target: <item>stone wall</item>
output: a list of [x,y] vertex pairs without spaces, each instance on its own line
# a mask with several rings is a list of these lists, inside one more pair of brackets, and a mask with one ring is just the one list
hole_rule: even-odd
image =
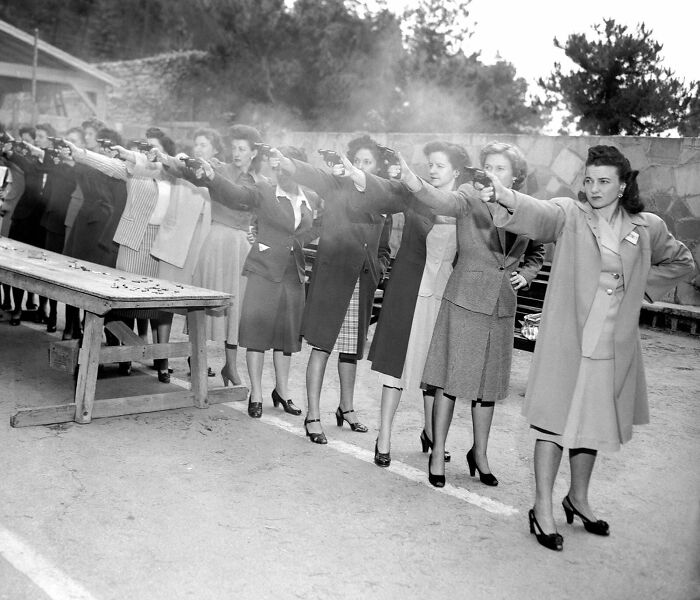
[[[438,139],[461,144],[466,148],[473,162],[478,161],[479,151],[488,141],[497,140],[515,144],[521,148],[528,160],[529,174],[523,191],[539,198],[548,199],[559,196],[575,196],[582,187],[583,169],[588,147],[597,144],[605,144],[617,146],[629,159],[633,167],[639,170],[638,182],[647,210],[661,216],[673,234],[690,248],[696,263],[696,273],[683,282],[664,299],[679,304],[700,305],[700,224],[700,138],[558,136],[465,134],[378,134],[374,138],[380,143],[401,151],[409,163],[421,175],[427,175],[425,160],[422,150],[427,142]],[[268,136],[267,142],[276,145],[294,145],[305,149],[311,162],[320,166],[322,162],[317,149],[345,149],[349,140],[358,135],[349,133],[287,132]]]

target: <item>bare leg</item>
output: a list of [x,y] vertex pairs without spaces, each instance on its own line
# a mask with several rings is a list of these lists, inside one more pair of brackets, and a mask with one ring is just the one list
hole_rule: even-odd
[[481,473],[491,473],[488,462],[487,455],[487,450],[488,440],[494,412],[494,403],[478,400],[472,403],[471,409],[473,428],[473,436],[474,440],[473,447],[473,452],[476,463]]
[[[314,347],[311,352],[307,366],[306,375],[307,401],[307,419],[320,419],[320,397],[326,366],[330,354]],[[309,431],[313,433],[322,433],[322,428],[320,422],[314,422],[307,426]]]
[[275,373],[275,388],[280,397],[285,400],[289,400],[289,392],[288,385],[291,360],[291,355],[285,353],[281,350],[273,350],[273,362]]
[[393,422],[401,397],[402,393],[401,389],[384,385],[382,389],[380,416],[380,426],[377,441],[378,451],[381,453],[389,453],[391,445],[391,434]]
[[424,411],[424,429],[428,438],[432,441],[433,437],[433,417],[434,395],[433,391],[429,392],[431,393],[423,392]]
[[242,381],[237,369],[237,350],[238,346],[235,344],[230,344],[226,341],[225,346],[225,363],[222,369],[222,378],[224,374],[234,385],[241,385]]
[[[144,340],[144,344],[148,342],[148,336],[149,320],[145,319],[137,318],[136,320],[136,324],[137,334]],[[154,334],[154,342],[156,337]]]
[[24,290],[13,287],[12,289],[12,293],[14,305],[14,309],[11,315],[13,319],[21,319],[22,315],[22,304],[24,297]]
[[597,454],[596,450],[581,448],[569,450],[569,457],[571,473],[571,482],[568,495],[571,501],[578,511],[593,522],[597,520],[588,502],[588,493],[589,485]]
[[[353,359],[348,359],[340,355],[338,359],[338,365],[337,365],[340,382],[340,406],[343,411],[349,411],[353,410],[354,392],[356,378],[357,362]],[[348,415],[352,421],[354,415]]]
[[[170,337],[173,315],[172,313],[164,312],[162,317],[157,320],[151,322],[153,339],[158,343],[167,343]],[[155,367],[160,371],[168,372],[169,362],[167,358],[163,358],[153,362]],[[155,323],[155,331],[152,329]]]
[[535,516],[543,532],[549,534],[556,532],[556,526],[553,515],[552,498],[553,487],[562,457],[563,448],[554,442],[538,439],[535,444],[534,459],[535,482],[536,486],[535,495]]
[[264,352],[252,349],[247,349],[246,355],[246,359],[249,377],[250,377],[250,402],[255,403],[262,403],[262,389],[261,384],[264,361]]
[[443,388],[436,388],[433,410],[433,449],[431,455],[430,470],[435,475],[444,475],[445,469],[445,443],[453,415],[455,402],[455,397],[444,394]]

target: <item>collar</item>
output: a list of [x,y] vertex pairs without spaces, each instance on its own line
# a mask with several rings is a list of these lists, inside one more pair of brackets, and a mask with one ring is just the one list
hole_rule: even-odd
[[298,194],[294,195],[291,195],[285,191],[277,183],[275,194],[279,203],[279,198],[285,198],[289,199],[292,204],[296,206],[301,206],[301,204],[305,204],[309,210],[312,210],[309,202],[301,187],[298,188],[299,190]]
[[[641,213],[631,214],[623,208],[621,208],[621,217],[623,222],[628,222],[636,226],[647,226],[647,223]],[[575,204],[584,212],[590,215],[593,215],[594,210],[589,203],[574,199]]]

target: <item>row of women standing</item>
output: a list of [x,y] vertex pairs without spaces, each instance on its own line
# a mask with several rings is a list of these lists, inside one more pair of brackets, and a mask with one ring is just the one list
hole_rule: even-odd
[[[507,395],[517,288],[530,284],[544,257],[541,242],[557,242],[524,409],[535,439],[535,505],[528,515],[530,531],[544,547],[560,551],[564,546],[553,516],[552,491],[563,448],[569,448],[572,483],[562,505],[568,523],[578,517],[589,533],[605,536],[611,531],[607,522],[596,518],[587,494],[597,450],[614,450],[630,439],[633,425],[649,422],[637,321],[643,296],[655,299],[695,267],[689,249],[673,238],[659,216],[643,212],[635,172],[620,151],[608,145],[590,148],[581,197],[540,201],[515,191],[524,179],[527,170],[521,152],[505,143],[485,146],[479,158],[491,184],[459,183],[466,163],[464,150],[446,143],[426,146],[432,185],[419,178],[401,161],[401,183],[377,177],[344,161],[349,177],[331,175],[273,150],[271,164],[303,186],[317,190],[326,203],[317,260],[300,331],[313,348],[307,368],[307,400],[306,431],[312,442],[325,443],[319,412],[320,383],[328,356],[334,348],[354,358],[361,357],[366,330],[359,315],[370,306],[362,293],[362,273],[371,273],[380,228],[377,223],[384,214],[403,212],[407,218],[370,354],[373,369],[382,374],[382,419],[375,449],[375,463],[388,466],[391,423],[403,388],[419,382],[426,391],[426,424],[423,434],[432,450],[428,465],[429,482],[438,487],[445,486],[445,441],[457,397],[472,401],[474,444],[467,456],[468,469],[488,485],[498,484],[485,458],[494,403]],[[298,250],[306,231],[289,228],[277,238],[262,228],[247,267],[269,281],[258,289],[270,294],[273,272],[283,269],[301,277]],[[235,185],[210,169],[205,178],[223,201],[241,207],[286,207],[285,195],[297,209],[306,203],[299,189],[291,196],[264,188]],[[259,305],[258,320],[279,322],[279,311],[302,312],[297,303],[263,305],[251,285],[243,303]],[[258,417],[262,406],[250,396],[249,413]],[[340,278],[329,276],[345,264],[356,265]],[[293,340],[297,322],[289,320],[288,336]],[[340,426],[345,416],[342,404],[336,414]],[[343,235],[338,235],[339,215],[345,220]]]

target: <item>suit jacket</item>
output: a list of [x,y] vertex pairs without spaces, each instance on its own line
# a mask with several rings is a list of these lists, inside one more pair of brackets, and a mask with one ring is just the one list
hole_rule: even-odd
[[[557,242],[543,308],[543,314],[531,368],[523,411],[532,425],[557,433],[563,432],[578,374],[582,355],[582,335],[599,283],[601,271],[601,253],[596,228],[597,217],[588,203],[568,198],[556,198],[551,201],[540,201],[516,192],[516,207],[512,215],[496,204],[496,223],[517,234],[531,236],[546,242]],[[693,272],[695,265],[690,251],[670,234],[663,220],[652,213],[630,214],[623,210],[619,252],[622,264],[624,292],[614,327],[614,398],[621,442],[631,439],[633,424],[648,423],[648,404],[638,327],[640,308],[645,293],[651,299],[658,299],[681,278]]]
[[254,211],[257,217],[258,232],[256,241],[253,245],[244,264],[243,274],[255,273],[270,281],[277,282],[282,281],[290,253],[294,255],[300,284],[304,282],[305,274],[305,260],[302,247],[319,235],[314,226],[313,206],[318,206],[318,196],[309,190],[304,192],[312,206],[301,205],[301,223],[296,228],[292,205],[286,197],[277,197],[275,187],[262,181],[254,185],[239,185],[230,181],[220,174],[216,174],[213,181],[209,183],[212,199],[223,204],[236,211],[244,210]]
[[[463,189],[450,192],[441,191],[427,184],[415,196],[427,203],[442,214],[457,217],[458,260],[445,289],[443,298],[470,311],[491,315],[498,306],[498,317],[514,316],[516,311],[517,295],[510,282],[511,273],[518,270],[530,285],[544,262],[545,251],[542,243],[529,246],[531,239],[519,234],[508,249],[506,245],[506,234],[504,230],[495,226],[492,213],[493,205],[471,200]],[[523,267],[519,267],[520,260],[525,254]]]

